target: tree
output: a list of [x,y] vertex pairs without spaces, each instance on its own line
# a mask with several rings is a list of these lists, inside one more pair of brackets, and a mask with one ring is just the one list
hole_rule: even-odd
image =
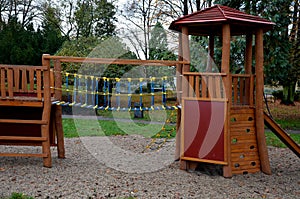
[[97,36],[100,39],[109,37],[114,35],[115,26],[114,23],[116,21],[115,14],[114,5],[104,0],[96,1],[98,0],[78,0],[76,9],[74,15],[74,20],[76,24],[75,26],[76,32],[76,38],[83,37]]
[[66,39],[66,37],[62,36],[62,33],[60,28],[61,26],[60,12],[59,11],[56,7],[52,7],[50,3],[44,3],[43,6],[43,20],[41,28],[41,34],[43,38],[42,40],[43,40],[41,48],[41,53],[44,54],[44,53],[51,54],[55,54],[60,47],[61,47],[63,43]]
[[149,58],[155,60],[176,60],[176,58],[174,54],[170,51],[169,52],[168,46],[167,35],[165,30],[160,22],[157,22],[152,31],[151,32],[151,37],[149,41]]
[[7,64],[31,64],[36,65],[41,64],[41,57],[39,54],[40,45],[41,41],[39,39],[41,38],[38,32],[35,32],[32,24],[28,24],[24,29],[21,23],[15,18],[11,18],[8,23],[3,25],[3,29],[0,32],[0,62]]

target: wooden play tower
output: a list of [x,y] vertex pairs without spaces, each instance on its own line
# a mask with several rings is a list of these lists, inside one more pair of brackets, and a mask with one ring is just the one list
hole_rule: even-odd
[[[179,60],[190,62],[189,35],[205,36],[209,37],[209,55],[213,60],[214,54],[215,37],[219,36],[222,43],[222,57],[220,71],[216,73],[211,71],[211,64],[212,60],[208,60],[207,72],[190,72],[190,64],[183,64],[177,67],[178,77],[178,98],[183,107],[179,119],[181,124],[178,130],[176,152],[181,164],[181,169],[195,169],[199,163],[211,163],[223,166],[223,177],[230,177],[235,174],[255,173],[261,171],[267,174],[271,174],[270,166],[264,131],[263,91],[264,87],[263,60],[263,33],[271,29],[274,23],[257,16],[253,16],[225,6],[217,5],[179,18],[171,23],[170,29],[180,32],[179,43]],[[232,36],[241,36],[246,38],[244,74],[232,74],[230,70],[230,45]]]

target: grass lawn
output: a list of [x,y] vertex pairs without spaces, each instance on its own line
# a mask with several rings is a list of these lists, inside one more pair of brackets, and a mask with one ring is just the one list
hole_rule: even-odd
[[153,124],[148,124],[135,122],[131,122],[103,120],[99,120],[75,119],[63,119],[63,126],[65,137],[69,138],[83,136],[103,136],[122,135],[137,134],[141,135],[145,137],[174,137],[176,133],[175,126],[173,125]]
[[[114,118],[117,120],[98,120],[100,121],[81,119],[63,119],[63,125],[65,136],[69,138],[81,136],[102,136],[121,135],[138,134],[147,137],[175,137],[176,133],[175,126],[177,114],[176,110],[169,110],[165,111],[144,111],[144,118],[139,118],[141,119],[134,118],[134,111],[126,112],[98,111],[98,115],[107,118]],[[288,130],[300,130],[300,103],[296,103],[296,106],[287,106],[281,105],[277,102],[269,105],[271,112],[277,123],[279,123],[282,128]],[[281,147],[286,147],[272,132],[268,131],[266,133],[267,144],[272,146]],[[292,134],[291,137],[298,143],[300,143],[300,134]],[[143,122],[148,121],[162,122],[162,124],[149,124]],[[120,119],[133,120],[128,122],[116,119]],[[162,125],[165,121],[167,125]]]

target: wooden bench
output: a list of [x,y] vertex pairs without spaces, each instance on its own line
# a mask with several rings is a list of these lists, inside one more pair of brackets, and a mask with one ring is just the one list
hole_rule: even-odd
[[39,157],[43,158],[43,165],[50,168],[52,164],[50,146],[56,146],[58,150],[58,158],[65,158],[64,144],[61,117],[61,109],[52,104],[51,102],[56,99],[52,88],[54,81],[53,75],[50,70],[50,64],[43,64],[43,66],[31,66],[9,65],[0,65],[0,75],[1,79],[0,84],[0,145],[12,145],[17,146],[21,145],[32,146],[42,146],[42,153],[29,153],[25,152],[19,153],[0,152],[0,156],[33,157]]

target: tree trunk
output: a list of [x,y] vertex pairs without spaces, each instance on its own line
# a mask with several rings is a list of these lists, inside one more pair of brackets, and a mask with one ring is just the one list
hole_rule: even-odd
[[294,102],[295,91],[296,83],[294,82],[290,82],[289,84],[283,85],[283,97],[281,103],[285,105],[295,105]]

